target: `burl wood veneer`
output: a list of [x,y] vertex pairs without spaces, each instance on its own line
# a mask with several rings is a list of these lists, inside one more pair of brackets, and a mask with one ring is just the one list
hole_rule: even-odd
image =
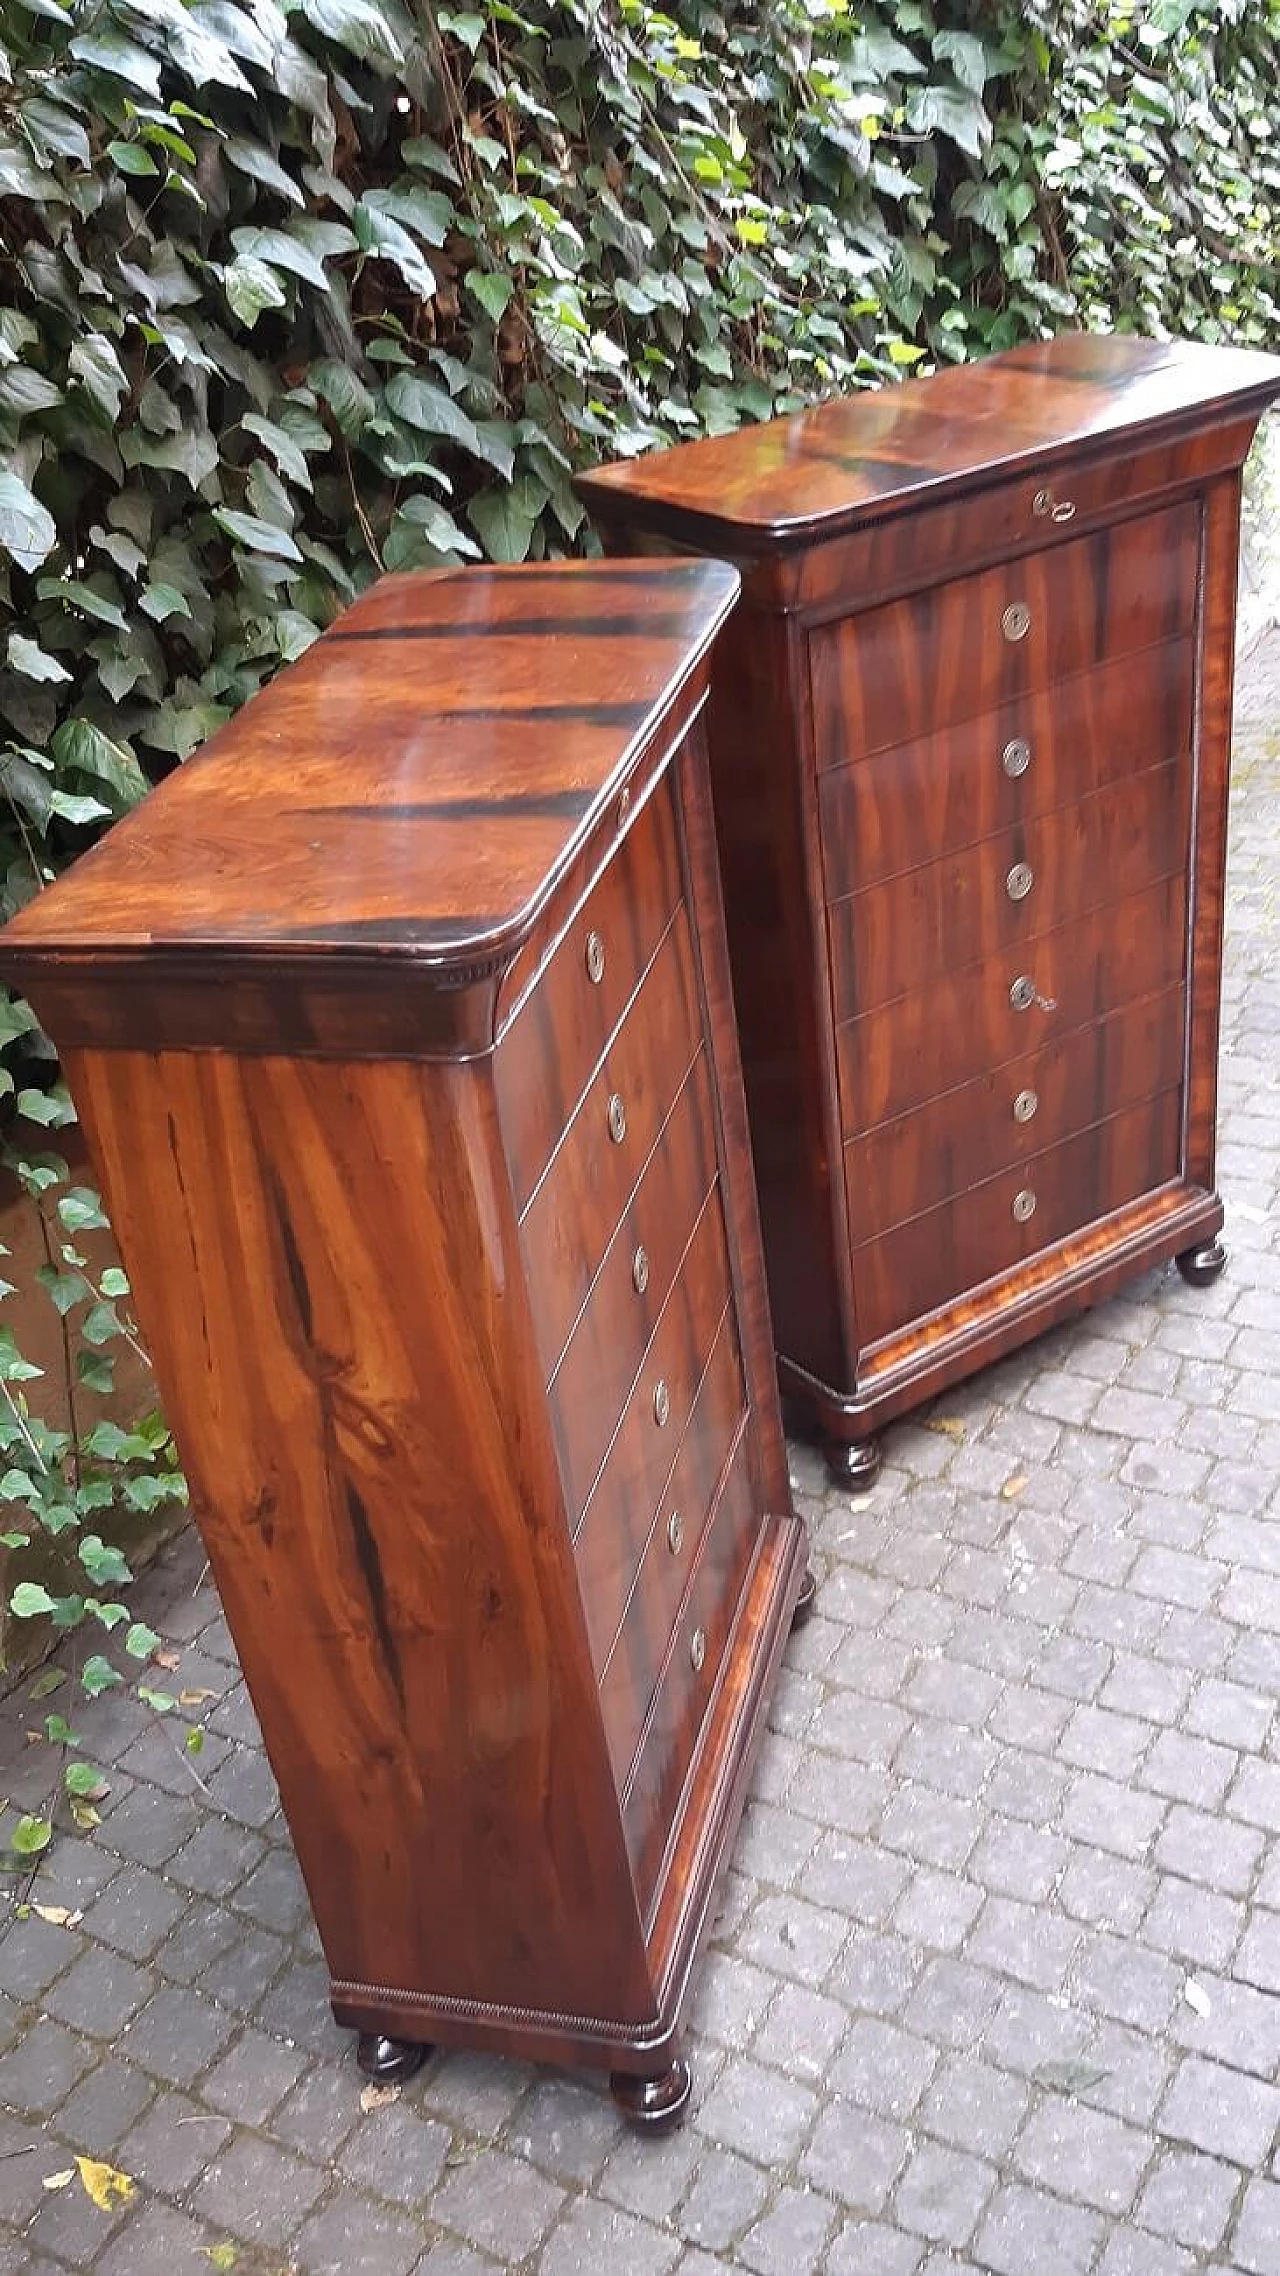
[[703,723],[710,646],[738,591],[731,568],[689,561],[388,578],[10,927],[2,961],[54,1035],[95,1157],[324,1943],[336,2017],[360,2030],[366,2068],[406,2076],[429,2039],[610,2068],[620,2104],[640,2122],[670,2122],[689,2094],[678,2045],[692,1967],[739,1811],[770,1680],[806,1581],[804,1530],[791,1513],[710,817]]
[[880,1425],[1170,1255],[1193,1282],[1213,1277],[1225,1261],[1213,1157],[1240,469],[1261,410],[1280,390],[1280,361],[1249,352],[1106,337],[1070,336],[582,477],[579,486],[612,552],[678,547],[730,556],[744,575],[744,600],[717,652],[709,733],[717,831],[781,1381],[796,1407],[825,1437],[834,1475],[853,1484],[875,1476]]

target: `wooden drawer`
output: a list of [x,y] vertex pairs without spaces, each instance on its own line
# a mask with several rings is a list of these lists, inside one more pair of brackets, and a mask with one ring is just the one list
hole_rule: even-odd
[[[913,1109],[938,1095],[1129,1004],[1181,981],[1185,967],[1186,879],[1174,875],[1126,903],[1112,904],[1037,940],[1023,957],[1009,950],[939,978],[928,987],[837,1028],[841,1125],[846,1138]],[[1021,979],[1029,979],[1045,1001],[1017,1010],[1010,991]]]
[[[854,1298],[860,1341],[870,1344],[974,1290],[1029,1257],[1178,1176],[1181,1156],[1181,1090],[1175,1087],[1090,1128],[1046,1152],[1010,1167],[948,1204],[914,1218],[854,1251]],[[1022,1195],[1034,1197],[1034,1213],[1023,1219],[1015,1211]]]
[[[551,1405],[567,1498],[575,1521],[583,1509],[639,1367],[717,1173],[713,1102],[705,1054],[699,1054],[648,1160],[551,1381]],[[537,1286],[530,1291],[536,1320],[544,1293]]]
[[726,1313],[697,1393],[687,1430],[646,1540],[626,1573],[621,1555],[593,1573],[591,1615],[592,1636],[612,1619],[614,1630],[600,1678],[602,1713],[619,1792],[623,1791],[681,1599],[694,1565],[728,1460],[743,1425],[743,1379],[733,1314]]
[[[1177,639],[1023,695],[994,711],[831,770],[820,779],[819,794],[826,897],[831,902],[1097,792],[1161,760],[1174,758],[1190,750],[1195,648],[1189,639]],[[1008,773],[1004,756],[1010,745],[1026,745],[1025,769],[1019,774]],[[1010,763],[1022,765],[1023,753],[1015,748]]]
[[672,785],[669,780],[656,789],[594,887],[569,922],[535,986],[504,1035],[496,1060],[499,1105],[519,1206],[525,1205],[639,984],[681,898],[680,863]]
[[[623,1522],[644,1543],[685,1436],[707,1362],[732,1294],[723,1215],[718,1187],[708,1198],[683,1259],[680,1272],[645,1353],[626,1406],[575,1533],[575,1554],[589,1628],[597,1629],[596,1574],[601,1562],[608,1564],[615,1535]],[[601,1666],[615,1630],[598,1637]]]
[[744,1431],[706,1533],[697,1565],[673,1626],[669,1646],[623,1802],[624,1827],[641,1910],[647,1910],[654,1895],[682,1793],[716,1683],[761,1526],[754,1507],[748,1437]]
[[1179,986],[1016,1057],[1005,1066],[930,1101],[916,1110],[845,1143],[845,1172],[853,1243],[869,1242],[909,1218],[953,1200],[1001,1170],[1024,1161],[1066,1137],[1178,1084],[1181,1078],[1185,1037],[1185,995]]
[[[1189,629],[1195,615],[1200,541],[1200,507],[1193,501],[1117,525],[815,630],[809,642],[816,764],[820,770],[922,736],[938,726],[976,717],[1029,692],[1115,657],[1162,643]],[[1026,625],[1018,635],[1011,611],[1025,611]]]
[[828,914],[836,1019],[851,1018],[931,985],[936,979],[1004,951],[1024,960],[1039,937],[1102,905],[1127,901],[1165,877],[1186,872],[1191,778],[1189,755],[1156,765],[1071,806],[1017,824],[957,854],[901,874],[837,903]]
[[701,1019],[694,955],[686,915],[680,909],[673,920],[628,1015],[615,1036],[521,1221],[531,1286],[536,1290],[540,1346],[549,1355],[562,1350],[596,1275],[603,1256],[701,1046]]

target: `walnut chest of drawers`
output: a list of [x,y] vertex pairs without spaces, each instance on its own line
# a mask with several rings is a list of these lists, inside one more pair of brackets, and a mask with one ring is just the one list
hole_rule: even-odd
[[686,562],[426,574],[385,580],[8,930],[1,959],[54,1035],[92,1148],[317,1918],[339,2021],[356,2027],[375,2075],[403,2076],[432,2039],[608,2067],[621,2105],[640,2122],[670,2121],[689,2092],[677,2044],[692,1966],[738,1815],[771,1677],[806,1578],[804,1530],[791,1513],[711,828],[703,723],[709,652],[739,585],[724,565]]
[[710,736],[716,819],[774,1319],[784,1388],[827,1439],[834,1474],[855,1483],[875,1475],[879,1425],[1116,1286],[1125,1274],[1175,1255],[1190,1278],[1211,1276],[1223,1260],[1214,1168],[1216,1060],[1240,469],[1259,414],[1280,388],[1280,362],[1250,352],[1071,336],[584,477],[579,485],[613,552],[677,545],[731,556],[744,572],[745,602],[718,652]]

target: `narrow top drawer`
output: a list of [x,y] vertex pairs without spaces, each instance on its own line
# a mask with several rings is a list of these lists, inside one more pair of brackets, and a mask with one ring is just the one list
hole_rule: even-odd
[[1200,537],[1200,507],[1193,500],[816,629],[809,641],[816,765],[822,771],[993,709],[1026,692],[1175,637],[1189,627],[1195,615]]
[[669,774],[654,792],[596,884],[570,919],[547,965],[502,1040],[496,1061],[496,1077],[502,1120],[519,1207],[526,1203],[622,1018],[682,895],[673,781]]

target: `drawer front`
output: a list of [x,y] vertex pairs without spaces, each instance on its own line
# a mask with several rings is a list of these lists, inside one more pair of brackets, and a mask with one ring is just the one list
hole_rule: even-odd
[[1185,995],[1179,986],[1010,1060],[1007,1064],[845,1144],[845,1168],[851,1235],[855,1244],[869,1242],[909,1218],[955,1200],[1002,1169],[1023,1162],[1056,1142],[1178,1084],[1181,1079],[1185,1036]]
[[[599,1680],[602,1714],[619,1792],[623,1791],[669,1642],[677,1610],[700,1552],[703,1538],[731,1452],[744,1425],[743,1378],[732,1312],[722,1321],[682,1443],[646,1541],[631,1543],[625,1523],[619,1527],[618,1554],[593,1568],[589,1593],[591,1634],[610,1632]],[[624,1547],[632,1551],[627,1565]]]
[[812,633],[809,644],[816,761],[822,770],[922,736],[941,720],[951,723],[976,717],[1030,691],[1124,654],[1154,646],[1189,630],[1195,616],[1200,538],[1200,507],[1191,501],[866,612]]
[[623,1805],[624,1826],[639,1903],[646,1913],[655,1894],[665,1851],[732,1629],[734,1618],[762,1525],[753,1494],[748,1445],[744,1435],[719,1498],[689,1588],[678,1613]]
[[682,895],[673,784],[669,777],[653,794],[563,934],[543,972],[506,1033],[495,1061],[500,1113],[519,1206],[528,1200],[667,928]]
[[[712,1096],[706,1057],[699,1053],[612,1239],[562,1358],[552,1352],[551,1407],[567,1494],[575,1522],[583,1509],[717,1173]],[[530,1289],[536,1319],[543,1306],[543,1290]]]
[[834,904],[828,918],[836,1018],[851,1018],[930,985],[940,977],[1005,951],[1025,960],[1031,944],[1094,908],[1130,900],[1163,878],[1186,871],[1191,779],[1189,753],[1186,763],[1169,760],[1064,809],[1023,822],[939,862],[916,868]]
[[[910,1111],[951,1089],[1127,1005],[1181,982],[1185,963],[1186,879],[1175,875],[1124,904],[1112,904],[1037,940],[1023,958],[1009,951],[940,978],[925,989],[837,1028],[837,1047],[843,1132],[846,1138]],[[1013,998],[1019,983],[1029,981],[1037,995],[1021,1010]]]
[[584,1303],[605,1252],[701,1046],[701,1019],[694,957],[687,917],[682,909],[676,915],[630,1009],[589,1086],[540,1186],[523,1214],[522,1233],[531,1287],[536,1291],[540,1345],[545,1353],[560,1353]]
[[1177,1087],[1090,1128],[1045,1153],[1013,1166],[947,1205],[914,1218],[853,1252],[854,1303],[860,1344],[869,1345],[971,1291],[1037,1253],[1178,1176],[1181,1154],[1181,1092]]
[[595,1627],[594,1577],[599,1559],[609,1560],[612,1540],[623,1522],[645,1540],[685,1436],[698,1389],[732,1294],[721,1199],[717,1187],[708,1198],[683,1259],[680,1272],[649,1343],[576,1533],[575,1552],[589,1627]]
[[1190,640],[1179,639],[1028,693],[995,711],[832,770],[821,778],[819,790],[824,870],[829,901],[942,857],[1095,793],[1161,760],[1179,757],[1191,749],[1194,650]]

